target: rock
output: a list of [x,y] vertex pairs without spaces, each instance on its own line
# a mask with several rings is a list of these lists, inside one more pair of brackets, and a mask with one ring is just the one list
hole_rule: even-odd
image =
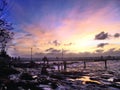
[[51,85],[52,89],[55,89],[59,86],[57,86],[57,82],[52,82]]
[[48,85],[41,84],[37,86],[40,88],[43,88],[38,90],[51,90],[51,87]]
[[120,79],[116,78],[114,78],[113,82],[120,82]]
[[58,86],[56,90],[72,90],[70,89],[66,89],[66,87],[61,85],[59,86]]
[[51,74],[50,77],[53,78],[61,80],[65,80],[66,77],[64,75],[60,74]]
[[21,74],[20,79],[27,80],[33,80],[32,75],[31,75],[27,73],[22,73],[22,76]]
[[85,86],[83,90],[108,90],[106,89],[102,88],[101,89],[99,85],[93,84],[87,84],[86,87]]
[[95,77],[90,77],[91,80],[98,80],[96,81],[100,80],[100,77],[99,76],[93,76]]
[[113,75],[109,74],[102,74],[101,78],[108,79],[111,77],[113,77]]
[[7,77],[11,74],[18,74],[20,72],[12,68],[4,67],[0,69],[0,77],[6,77],[7,75]]
[[[16,85],[19,89],[16,90],[44,90],[41,88],[36,86],[40,84],[37,83],[36,85],[36,83],[28,82],[29,81],[25,82],[19,81],[21,82],[16,83]],[[13,88],[12,90],[14,90]]]
[[43,66],[41,70],[41,74],[44,75],[48,75],[47,67]]
[[18,90],[17,84],[12,81],[7,83],[6,84],[7,90]]
[[85,83],[87,84],[91,84],[100,85],[99,83],[90,81],[86,81]]
[[119,88],[120,90],[120,85],[116,83],[112,83],[111,85],[108,85],[115,88]]
[[114,74],[116,72],[112,71],[108,71],[109,74]]

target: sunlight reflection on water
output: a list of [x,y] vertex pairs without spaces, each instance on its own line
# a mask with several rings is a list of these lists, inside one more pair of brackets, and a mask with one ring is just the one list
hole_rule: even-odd
[[72,79],[68,79],[72,81],[81,80],[82,82],[82,84],[86,84],[86,82],[96,83],[97,84],[102,84],[100,82],[95,80],[91,80],[89,76],[83,76],[80,78]]

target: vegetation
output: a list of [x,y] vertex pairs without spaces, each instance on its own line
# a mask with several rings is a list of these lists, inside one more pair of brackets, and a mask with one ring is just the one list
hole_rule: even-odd
[[10,30],[14,29],[12,28],[12,24],[9,23],[3,19],[2,20],[2,15],[5,9],[6,5],[7,5],[6,0],[1,0],[0,3],[0,56],[4,57],[8,57],[8,55],[6,53],[6,47],[7,45],[13,38],[14,33]]

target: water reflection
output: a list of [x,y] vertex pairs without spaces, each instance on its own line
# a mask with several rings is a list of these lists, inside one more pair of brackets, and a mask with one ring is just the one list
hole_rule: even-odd
[[86,84],[86,82],[94,83],[98,84],[102,84],[100,82],[95,80],[91,80],[89,76],[82,76],[82,77],[74,79],[68,79],[72,81],[77,81],[78,80],[82,81],[82,84]]
[[112,77],[108,79],[108,81],[113,82],[114,78]]

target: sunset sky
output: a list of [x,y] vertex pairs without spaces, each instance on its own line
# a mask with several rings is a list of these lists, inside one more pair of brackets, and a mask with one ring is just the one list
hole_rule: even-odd
[[64,54],[77,55],[84,55],[82,56],[91,55],[120,55],[120,0],[7,0],[8,2],[7,10],[4,14],[3,17],[8,19],[7,20],[13,23],[14,30],[15,34],[14,38],[13,43],[9,46],[8,51],[12,56],[29,56],[31,48],[32,48],[33,54],[37,56],[41,55],[43,53],[49,53],[49,55],[53,55],[56,54],[61,53],[63,48],[63,50]]

